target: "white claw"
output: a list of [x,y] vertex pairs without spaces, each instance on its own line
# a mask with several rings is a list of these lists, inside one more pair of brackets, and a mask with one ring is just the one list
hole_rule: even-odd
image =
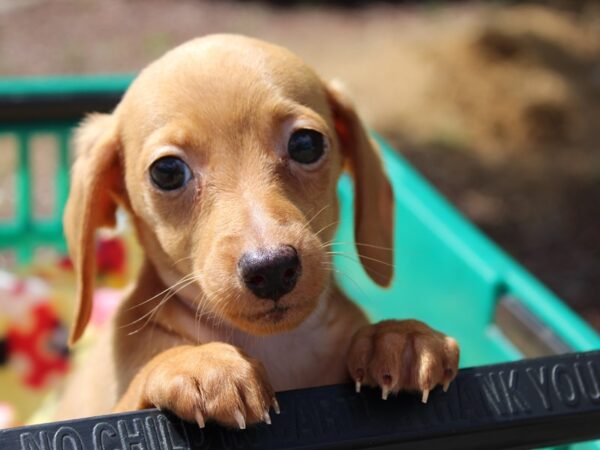
[[198,425],[201,429],[205,427],[205,421],[203,416],[201,412],[200,411],[196,411],[195,414],[195,419]]
[[264,420],[266,424],[271,425],[272,423],[271,418],[268,411],[265,411],[264,416]]
[[273,406],[273,410],[274,408],[275,413],[279,415],[281,411],[278,403],[275,397],[274,396],[272,400]]
[[246,429],[246,425],[245,420],[242,414],[239,410],[236,410],[234,414],[235,421],[236,421],[240,429],[242,430]]
[[424,389],[422,393],[422,403],[426,404],[428,400],[429,394],[429,389]]
[[443,385],[443,391],[446,392],[448,391],[451,381],[446,381]]
[[360,393],[361,389],[361,382],[358,380],[356,380],[355,383],[355,389],[356,393]]
[[390,392],[390,388],[386,386],[385,386],[383,387],[382,388],[382,398],[383,400],[387,400],[388,397]]

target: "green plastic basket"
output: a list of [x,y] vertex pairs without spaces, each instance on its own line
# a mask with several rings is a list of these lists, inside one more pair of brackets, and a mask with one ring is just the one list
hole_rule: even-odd
[[[387,318],[417,318],[457,338],[461,346],[461,366],[480,365],[563,351],[582,351],[600,348],[600,336],[561,301],[521,266],[503,252],[464,218],[446,201],[402,158],[381,139],[377,138],[381,144],[388,174],[392,182],[395,198],[395,276],[391,288],[383,289],[372,283],[360,265],[353,245],[338,244],[335,250],[347,254],[335,256],[336,272],[341,286],[376,320]],[[0,224],[0,249],[15,251],[20,262],[27,263],[38,246],[52,246],[64,252],[61,217],[68,191],[69,143],[72,128],[86,111],[111,110],[131,81],[131,76],[0,79],[0,136],[9,135],[17,141],[18,157],[15,180],[16,204],[14,217]],[[52,217],[41,220],[32,215],[32,177],[29,165],[31,138],[40,133],[53,133],[58,144],[58,161],[56,175],[56,207]],[[348,177],[342,177],[339,186],[342,220],[336,241],[346,243],[353,241],[352,184]],[[600,449],[600,443],[583,443],[571,448]]]
[[[0,138],[7,137],[14,141],[17,153],[17,164],[15,170],[15,206],[12,218],[0,222],[0,250],[9,249],[16,252],[18,262],[25,263],[31,260],[35,249],[41,246],[51,246],[64,252],[64,241],[62,229],[62,212],[67,198],[69,182],[69,144],[73,127],[81,120],[83,113],[111,109],[122,95],[132,80],[132,75],[122,76],[30,78],[10,78],[0,79]],[[55,137],[57,150],[57,160],[55,177],[54,210],[51,217],[37,218],[34,212],[32,197],[33,185],[31,165],[31,140],[40,135],[50,135]],[[0,164],[5,164],[8,155],[0,155]]]

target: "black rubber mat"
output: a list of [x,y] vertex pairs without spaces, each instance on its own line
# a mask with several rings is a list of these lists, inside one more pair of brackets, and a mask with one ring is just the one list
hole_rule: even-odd
[[210,423],[203,431],[194,424],[187,424],[168,414],[153,410],[103,416],[0,431],[0,449],[45,450],[161,450],[206,449],[354,449],[358,448],[423,449],[510,449],[539,447],[600,438],[600,350],[466,369],[462,369],[446,394],[439,387],[430,393],[428,404],[422,404],[420,395],[404,394],[382,401],[379,389],[365,389],[358,395],[351,384],[283,392],[276,395],[282,410],[280,415],[272,414],[272,425],[263,424],[250,427],[246,430],[228,430]]

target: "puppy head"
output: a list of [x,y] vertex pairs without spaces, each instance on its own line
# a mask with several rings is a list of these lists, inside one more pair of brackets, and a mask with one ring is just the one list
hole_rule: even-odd
[[362,263],[373,279],[383,286],[390,281],[391,245],[391,192],[375,150],[349,101],[337,89],[325,85],[301,60],[285,50],[263,42],[239,36],[215,35],[191,41],[169,52],[142,72],[112,115],[93,116],[80,127],[77,142],[79,155],[73,170],[73,184],[65,215],[65,229],[79,280],[79,305],[71,340],[75,341],[82,333],[89,318],[93,272],[94,229],[113,224],[116,205],[120,202],[130,213],[147,256],[167,286],[183,280],[193,289],[184,300],[244,331],[260,335],[290,330],[303,321],[314,309],[331,281],[329,248],[338,220],[336,185],[344,165],[349,166],[357,187],[355,228]]

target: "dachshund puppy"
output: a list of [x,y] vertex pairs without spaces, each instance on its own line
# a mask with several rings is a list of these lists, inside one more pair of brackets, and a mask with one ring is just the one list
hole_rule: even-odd
[[324,83],[302,60],[280,47],[242,36],[214,35],[184,43],[141,71],[112,115],[90,115],[75,136],[78,155],[72,171],[72,186],[65,213],[65,230],[78,281],[78,304],[70,340],[74,344],[82,335],[90,316],[94,274],[94,235],[97,228],[114,225],[117,206],[128,212],[145,254],[142,269],[112,321],[64,392],[58,419],[153,407],[167,409],[201,427],[209,420],[244,429],[248,423],[270,422],[270,410],[278,411],[275,391],[346,382],[380,387],[383,399],[401,390],[420,391],[425,402],[431,389],[441,383],[446,389],[456,374],[460,350],[454,340],[413,319],[369,324],[363,312],[342,294],[332,277],[330,247],[339,217],[336,185],[344,167],[352,173],[355,186],[355,235],[363,267],[376,282],[384,287],[392,281],[392,238],[393,196],[375,145],[369,138],[351,103],[337,87]]

